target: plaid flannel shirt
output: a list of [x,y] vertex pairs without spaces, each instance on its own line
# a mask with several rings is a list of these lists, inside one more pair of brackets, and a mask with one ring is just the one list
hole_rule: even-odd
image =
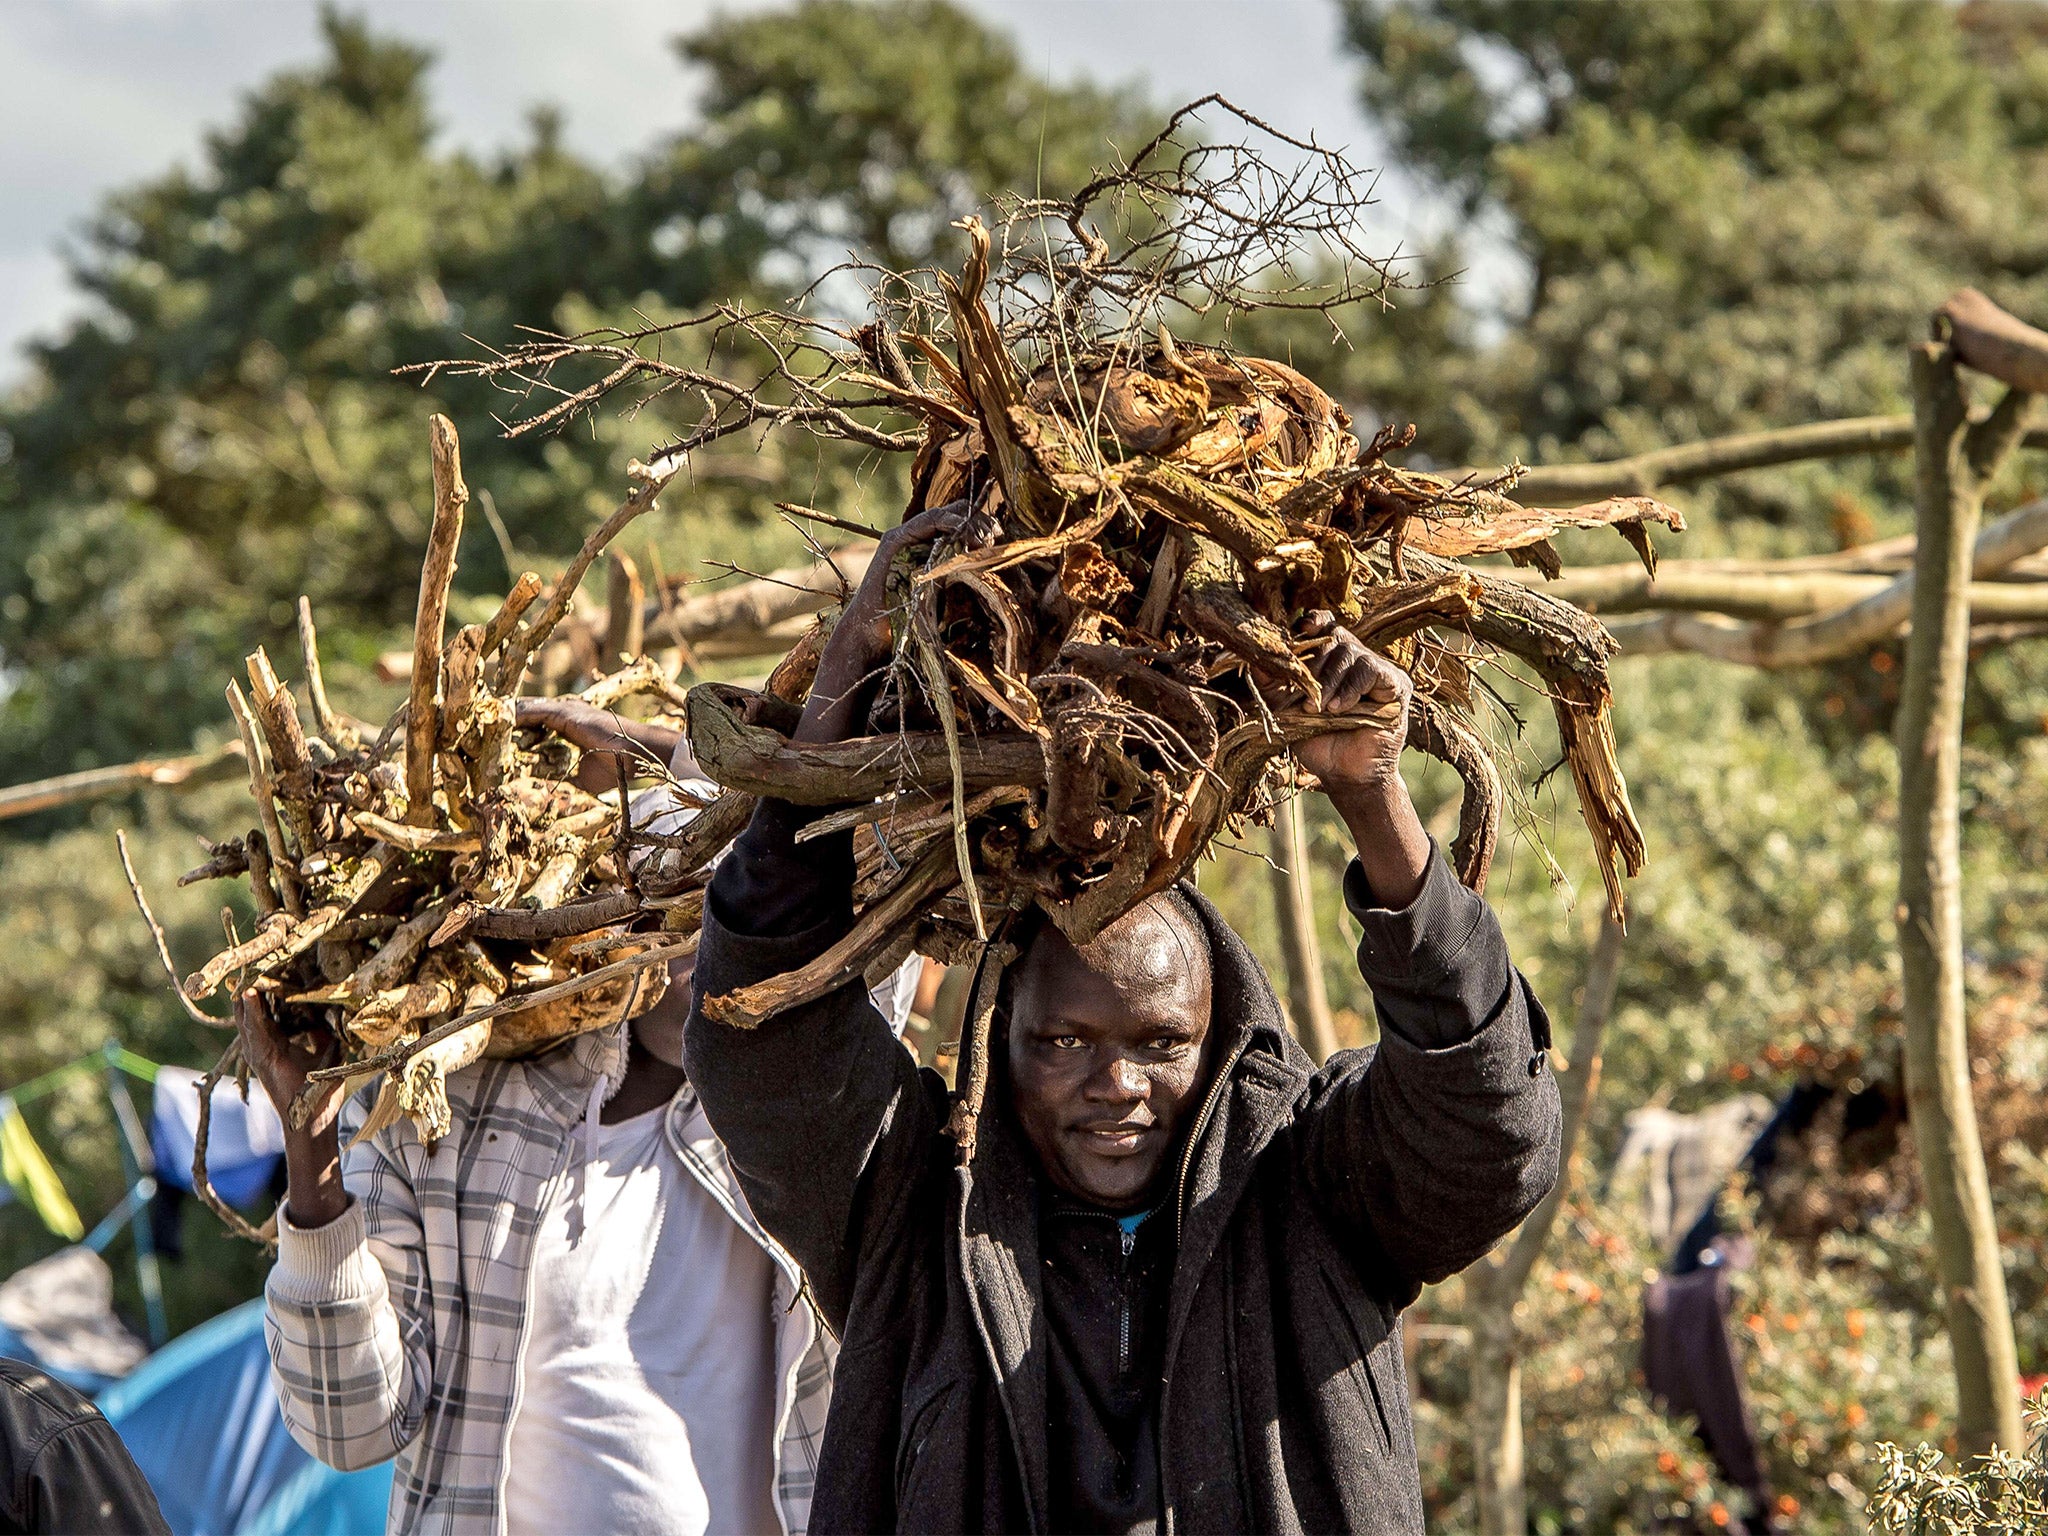
[[[348,1471],[398,1457],[388,1521],[391,1532],[495,1536],[504,1530],[505,1451],[520,1399],[533,1244],[540,1213],[567,1169],[573,1139],[599,1076],[614,1090],[624,1071],[624,1027],[591,1032],[535,1061],[483,1061],[448,1081],[456,1128],[430,1152],[405,1119],[344,1152],[344,1183],[355,1199],[342,1215],[318,1230],[295,1229],[280,1215],[280,1253],[266,1285],[268,1343],[285,1420],[296,1441],[322,1462]],[[801,1278],[791,1259],[755,1223],[689,1086],[672,1101],[665,1124],[671,1145],[694,1177],[773,1259],[778,1378],[775,1494],[787,1536],[806,1528],[830,1386],[833,1344],[801,1292]],[[343,1113],[344,1145],[363,1116],[358,1101]]]

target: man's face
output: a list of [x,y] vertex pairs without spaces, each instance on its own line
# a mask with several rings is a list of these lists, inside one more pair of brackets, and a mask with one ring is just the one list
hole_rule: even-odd
[[1015,990],[1009,1034],[1009,1063],[1015,1114],[1048,1179],[1059,1191],[1119,1213],[1143,1209],[1157,1198],[1156,1187],[1201,1086],[1211,1010],[1211,975],[1206,945],[1178,909],[1154,901],[1142,906],[1081,950],[1050,929],[1043,929],[1024,959]]

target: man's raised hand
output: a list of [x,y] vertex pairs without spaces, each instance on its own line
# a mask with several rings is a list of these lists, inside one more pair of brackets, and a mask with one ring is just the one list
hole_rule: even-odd
[[1330,636],[1313,668],[1323,695],[1320,709],[1331,714],[1349,714],[1368,704],[1397,706],[1393,719],[1385,724],[1374,723],[1301,742],[1294,751],[1299,764],[1316,778],[1351,833],[1364,874],[1378,903],[1391,908],[1405,908],[1423,888],[1431,846],[1399,772],[1400,754],[1405,744],[1413,684],[1406,673],[1383,655],[1366,646],[1325,612],[1310,615],[1311,626]]
[[901,554],[957,532],[968,525],[970,512],[963,500],[921,513],[884,533],[861,581],[848,601],[827,642],[794,740],[823,743],[849,737],[869,680],[892,652],[893,636],[888,614],[887,578],[893,562]]
[[308,1228],[325,1225],[346,1208],[348,1199],[340,1178],[337,1120],[344,1096],[340,1082],[331,1084],[301,1128],[292,1128],[291,1106],[313,1070],[339,1060],[338,1042],[322,1031],[287,1036],[281,1031],[262,996],[245,991],[236,998],[235,1021],[245,1060],[284,1121],[289,1215],[295,1224]]

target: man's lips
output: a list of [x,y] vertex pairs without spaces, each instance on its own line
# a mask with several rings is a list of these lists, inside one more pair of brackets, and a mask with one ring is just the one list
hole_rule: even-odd
[[1142,1150],[1148,1140],[1158,1129],[1156,1123],[1124,1122],[1108,1122],[1075,1127],[1073,1134],[1096,1155],[1114,1157],[1132,1155]]

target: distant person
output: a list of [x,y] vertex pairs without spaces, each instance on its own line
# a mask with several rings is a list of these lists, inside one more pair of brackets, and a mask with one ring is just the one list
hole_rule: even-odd
[[[285,1140],[289,1190],[279,1214],[279,1254],[266,1286],[271,1354],[287,1426],[309,1453],[342,1470],[398,1458],[388,1522],[392,1532],[795,1536],[806,1527],[831,1374],[831,1350],[792,1260],[755,1222],[681,1065],[690,975],[678,961],[667,997],[627,1025],[593,1031],[527,1061],[481,1061],[448,1079],[454,1128],[430,1151],[406,1119],[344,1150],[342,1132],[360,1121],[360,1102],[328,1106]],[[521,700],[522,723],[546,725],[586,748],[587,788],[617,785],[616,754],[674,761],[681,776],[695,771],[675,732],[627,721],[573,700]],[[303,1037],[282,1036],[257,1000],[243,999],[237,1018],[251,1065],[282,1112],[320,1061]]]
[[93,1404],[75,1390],[24,1361],[0,1358],[0,1536],[22,1533],[61,1533],[65,1536],[171,1536],[157,1499],[116,1432]]
[[[958,1167],[942,1080],[910,1062],[856,985],[741,1030],[692,1014],[685,1060],[756,1214],[801,1262],[842,1348],[812,1514],[814,1531],[1423,1531],[1423,1506],[1399,1341],[1399,1315],[1420,1290],[1482,1256],[1550,1190],[1557,1175],[1560,1107],[1545,1055],[1550,1029],[1485,903],[1460,885],[1423,830],[1398,773],[1399,724],[1329,735],[1298,750],[1350,830],[1357,853],[1344,882],[1382,1029],[1378,1048],[1338,1053],[1318,1071],[1287,1033],[1271,984],[1242,942],[1191,886],[1165,891],[1080,948],[1040,923],[1004,980],[987,1105],[973,1162]],[[766,799],[710,886],[697,976],[700,1000],[808,962],[845,933],[852,918],[853,851],[845,834],[793,841],[816,811]],[[794,740],[825,743],[855,734],[889,651],[885,577],[901,550],[954,526],[944,510],[890,532],[834,630]],[[1340,630],[1315,661],[1327,708],[1342,713],[1365,699],[1406,705],[1407,677]]]

